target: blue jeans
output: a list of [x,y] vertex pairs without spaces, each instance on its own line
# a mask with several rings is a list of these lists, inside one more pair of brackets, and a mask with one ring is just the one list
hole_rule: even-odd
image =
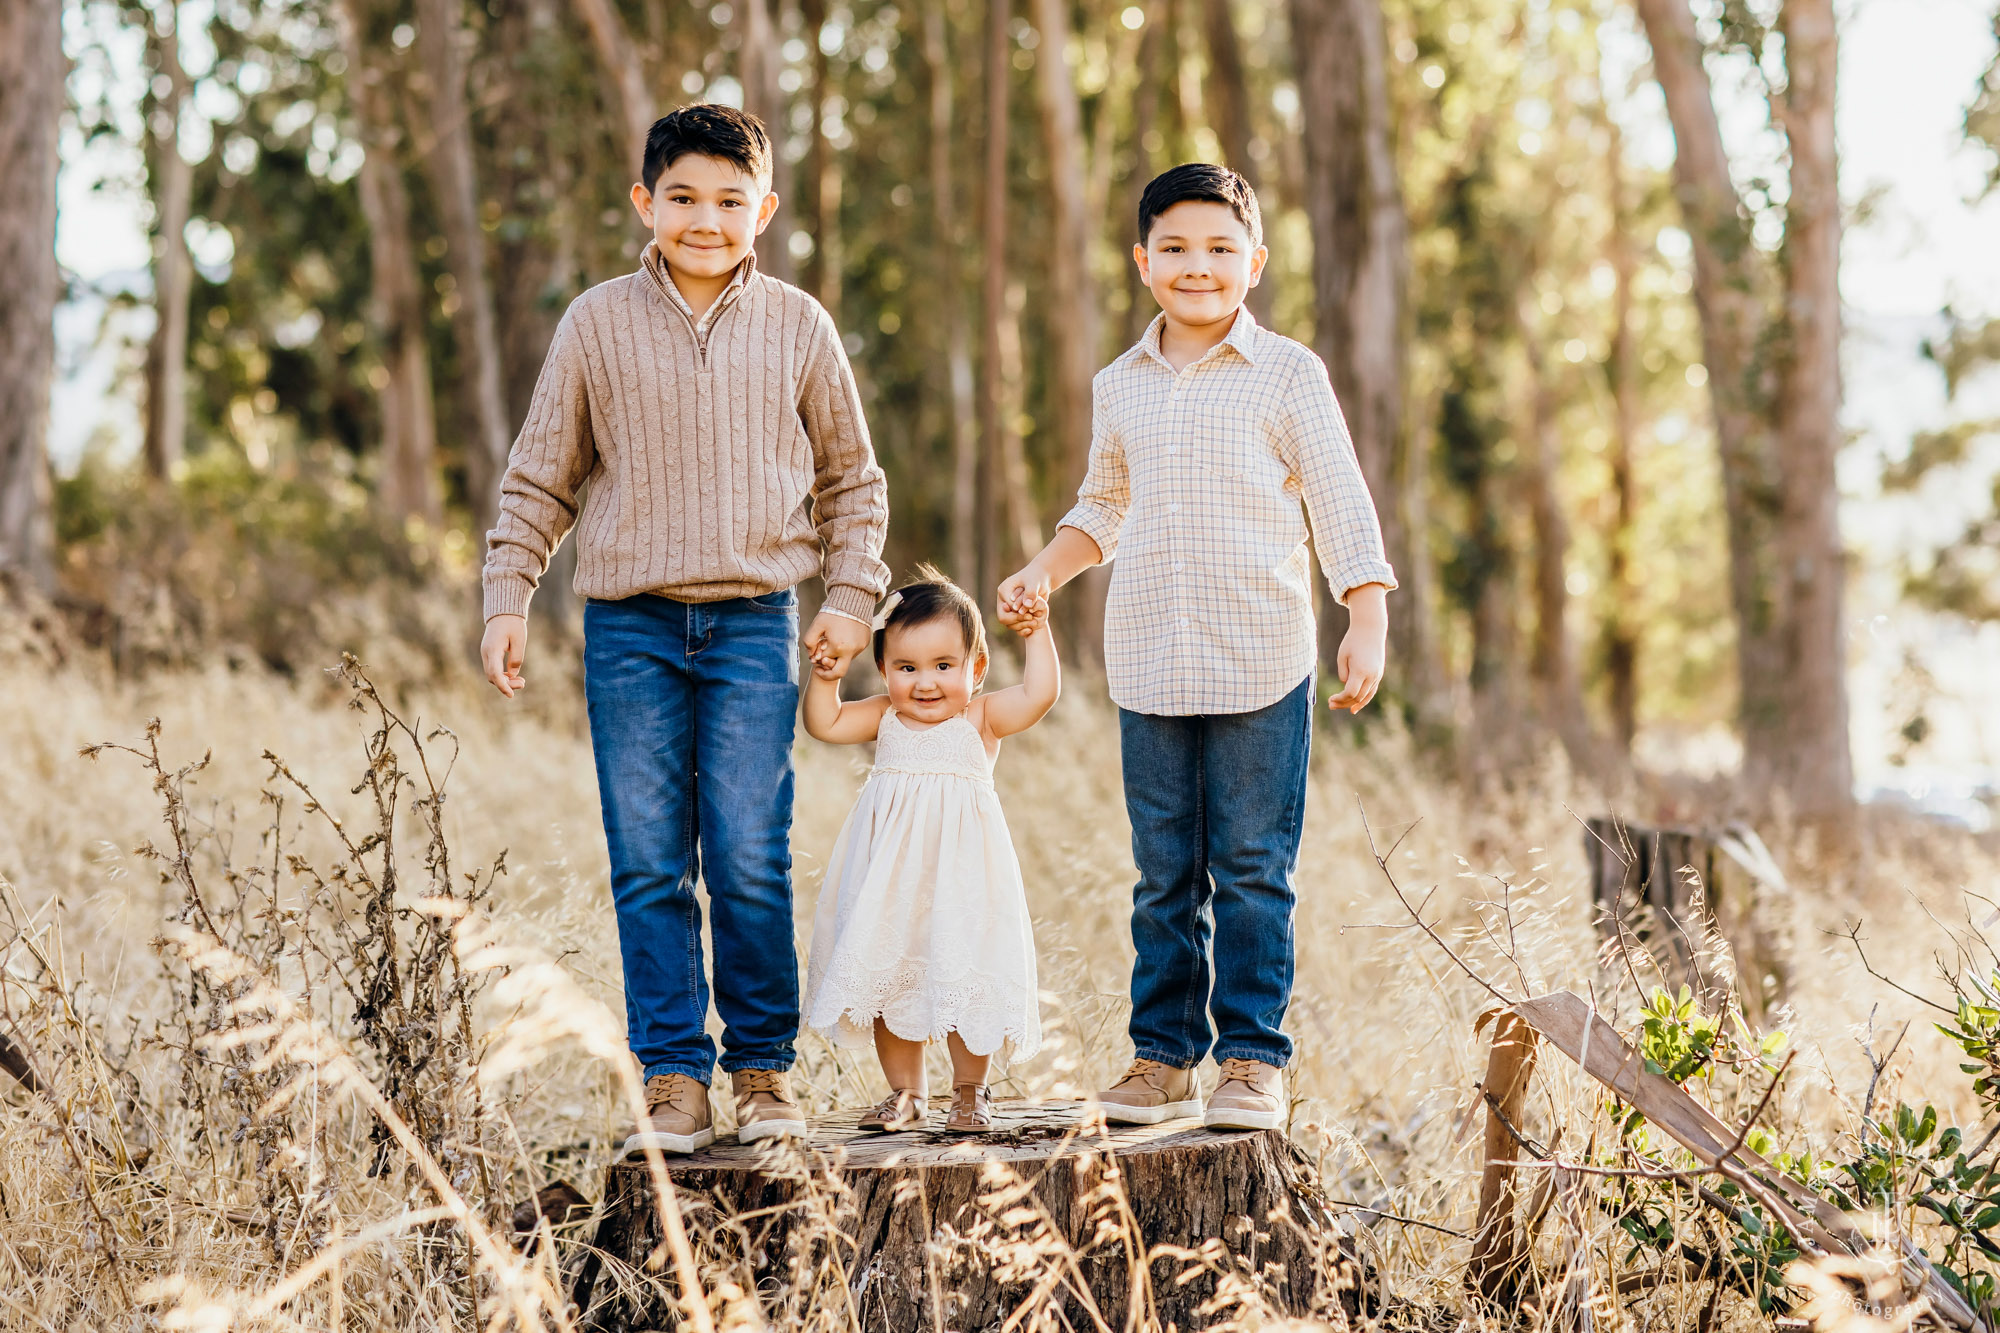
[[697,878],[707,885],[715,966],[714,1002],[723,1026],[723,1069],[789,1069],[799,1024],[798,978],[793,932],[789,839],[794,789],[792,750],[798,695],[798,608],[792,589],[767,595],[692,605],[653,595],[588,603],[584,612],[586,698],[608,848],[625,983],[629,1043],[646,1074],[682,1073],[710,1083],[717,1052],[705,1029],[710,996],[704,965]]
[[1137,1056],[1181,1068],[1193,1067],[1212,1049],[1217,1061],[1240,1056],[1283,1068],[1293,1050],[1282,1028],[1293,984],[1294,872],[1298,858],[1308,769],[1314,682],[1310,676],[1285,698],[1265,708],[1241,714],[1165,717],[1120,710],[1123,777],[1139,880],[1134,892],[1131,1036]]

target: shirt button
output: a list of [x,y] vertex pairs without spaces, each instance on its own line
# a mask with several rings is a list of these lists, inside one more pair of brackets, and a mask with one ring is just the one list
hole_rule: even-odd
[[1182,506],[1177,502],[1171,504],[1169,507],[1170,512],[1178,513]]
[[1179,619],[1179,626],[1185,629],[1189,624],[1189,620],[1185,616]]
[[1175,573],[1183,572],[1184,568],[1184,564],[1181,562],[1177,562],[1172,566]]

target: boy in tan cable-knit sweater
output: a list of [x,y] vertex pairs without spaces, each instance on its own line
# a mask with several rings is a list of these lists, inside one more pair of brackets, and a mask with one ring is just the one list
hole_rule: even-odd
[[886,493],[840,338],[827,314],[809,295],[757,271],[753,246],[780,202],[769,190],[772,143],[757,118],[721,105],[694,105],[654,124],[631,200],[653,237],[636,273],[596,286],[573,301],[558,328],[507,470],[484,571],[486,628],[481,651],[487,677],[508,698],[523,685],[528,602],[556,546],[574,526],[578,542],[576,590],[585,597],[586,696],[618,918],[631,1046],[647,1080],[648,1115],[625,1145],[691,1153],[715,1138],[708,1094],[717,1051],[704,1030],[710,992],[703,964],[697,878],[709,887],[716,1008],[724,1024],[720,1065],[731,1073],[741,1139],[805,1130],[787,1080],[799,1018],[790,885],[791,753],[798,694],[796,583],[820,572],[827,594],[804,645],[844,667],[870,644],[870,613],[885,588]]

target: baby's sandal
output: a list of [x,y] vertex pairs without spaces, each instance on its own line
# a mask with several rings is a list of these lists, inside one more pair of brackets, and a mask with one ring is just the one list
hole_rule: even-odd
[[896,1132],[923,1127],[928,1109],[927,1097],[910,1090],[898,1089],[892,1091],[884,1100],[863,1114],[858,1122],[858,1128],[865,1131],[882,1132]]
[[991,1111],[989,1089],[982,1083],[960,1083],[954,1085],[951,1111],[945,1123],[946,1130],[954,1133],[973,1134],[990,1132],[994,1127]]

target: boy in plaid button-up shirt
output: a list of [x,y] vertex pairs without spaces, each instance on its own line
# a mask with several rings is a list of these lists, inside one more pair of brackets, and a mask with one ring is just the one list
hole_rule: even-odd
[[[1373,697],[1384,670],[1387,591],[1395,587],[1374,508],[1323,365],[1308,348],[1258,326],[1242,302],[1266,262],[1257,201],[1245,180],[1223,167],[1190,163],[1155,178],[1141,199],[1135,261],[1162,310],[1140,342],[1096,376],[1090,468],[1077,502],[1046,549],[1000,587],[1001,620],[1012,625],[1080,571],[1117,555],[1104,622],[1107,678],[1120,713],[1125,787],[1140,881],[1135,889],[1132,1035],[1136,1058],[1124,1078],[1097,1098],[1109,1120],[1146,1124],[1198,1113],[1214,1128],[1276,1128],[1286,1115],[1281,1074],[1292,1048],[1281,1028],[1293,983],[1293,875],[1299,848],[1310,741],[1315,645],[1307,523],[1330,587],[1350,613],[1332,707],[1357,711]],[[1194,1068],[1213,1049],[1221,1077],[1205,1108],[1198,1097]]]

